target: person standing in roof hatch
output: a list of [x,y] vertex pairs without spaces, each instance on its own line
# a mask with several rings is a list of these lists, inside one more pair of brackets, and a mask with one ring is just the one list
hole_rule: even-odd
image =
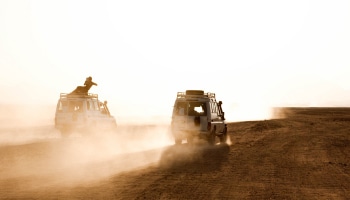
[[93,82],[92,81],[92,77],[90,76],[88,77],[87,77],[84,83],[84,86],[78,86],[75,90],[70,93],[71,94],[87,94],[89,90],[93,85],[97,86],[97,84]]

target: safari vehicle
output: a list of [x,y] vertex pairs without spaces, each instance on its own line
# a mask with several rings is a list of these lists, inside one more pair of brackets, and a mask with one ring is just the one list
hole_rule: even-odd
[[89,93],[73,94],[61,93],[57,104],[55,116],[55,126],[60,132],[63,137],[69,136],[73,132],[85,133],[85,134],[89,133],[93,131],[101,131],[116,128],[117,124],[115,118],[110,113],[106,101],[102,102],[98,100],[98,95]]
[[221,143],[226,143],[227,137],[227,125],[225,121],[224,113],[222,109],[222,101],[217,102],[215,97],[215,93],[206,93],[202,90],[187,90],[184,92],[178,92],[177,97],[174,104],[171,123],[171,131],[173,136],[175,140],[175,144],[181,144],[183,140],[187,140],[187,143],[192,143],[194,138],[204,139],[208,141],[213,146],[216,142],[216,138],[218,137]]

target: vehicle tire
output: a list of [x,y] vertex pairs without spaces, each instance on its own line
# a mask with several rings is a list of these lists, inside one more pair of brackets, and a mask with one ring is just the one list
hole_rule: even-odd
[[216,130],[215,126],[208,136],[208,143],[211,145],[215,145],[216,133],[215,135]]
[[220,137],[220,144],[222,144],[226,143],[227,139],[227,127],[225,127],[223,132],[222,135],[220,135],[219,139]]

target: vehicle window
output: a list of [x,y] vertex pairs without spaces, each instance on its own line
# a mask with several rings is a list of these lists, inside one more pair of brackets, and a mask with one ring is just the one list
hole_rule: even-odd
[[210,102],[211,108],[211,113],[217,113],[217,106],[215,102]]
[[93,110],[93,104],[89,101],[91,100],[87,101],[87,110]]
[[69,104],[69,111],[72,112],[83,112],[83,102],[81,101],[70,101]]
[[189,116],[205,116],[206,114],[206,103],[204,102],[189,102],[188,113]]
[[218,111],[217,103],[213,102],[212,104],[212,108],[213,112],[211,113],[217,113]]
[[67,102],[65,101],[59,101],[57,107],[57,111],[61,112],[61,110],[62,112],[67,105]]
[[175,114],[180,115],[187,115],[187,109],[188,103],[186,102],[177,102],[177,103],[174,110]]
[[104,103],[100,102],[99,101],[100,106],[100,110],[102,114],[107,114],[107,112],[108,114],[107,109]]
[[87,110],[92,110],[90,111],[98,110],[98,108],[96,109],[94,102],[95,101],[89,100],[86,101],[87,105]]
[[95,110],[97,110],[98,111],[100,107],[98,101],[97,100],[93,100],[93,102]]

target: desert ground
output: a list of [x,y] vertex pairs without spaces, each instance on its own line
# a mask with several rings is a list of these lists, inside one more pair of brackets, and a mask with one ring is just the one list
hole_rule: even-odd
[[308,199],[350,199],[350,108],[280,108],[275,110],[279,117],[271,120],[251,121],[228,123],[228,131],[229,137],[227,143],[210,146],[201,140],[194,145],[183,144],[175,146],[168,132],[168,127],[147,126],[143,127],[123,127],[118,132],[84,137],[74,136],[63,139],[50,127],[37,127],[30,132],[31,139],[36,133],[42,136],[49,135],[51,137],[38,137],[34,140],[20,140],[24,133],[29,134],[27,129],[3,129],[0,133],[0,138],[5,139],[4,134],[13,134],[17,136],[11,140],[0,141],[0,199]]

